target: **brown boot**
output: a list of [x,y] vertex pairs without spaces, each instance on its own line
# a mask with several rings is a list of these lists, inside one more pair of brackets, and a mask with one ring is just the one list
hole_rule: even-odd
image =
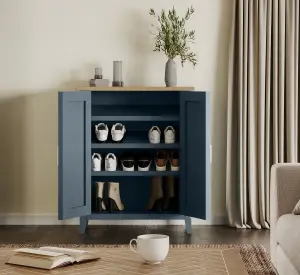
[[162,177],[158,176],[159,177],[153,177],[151,180],[151,194],[147,209],[150,211],[161,211],[162,209],[163,192],[162,187]]
[[166,190],[163,205],[163,210],[174,210],[175,204],[175,177],[167,177],[166,180]]

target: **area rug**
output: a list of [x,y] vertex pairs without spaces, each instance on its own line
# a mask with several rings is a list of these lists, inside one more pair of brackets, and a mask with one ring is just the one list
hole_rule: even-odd
[[32,247],[49,246],[49,244],[41,245],[0,245],[0,275],[42,275],[46,274],[63,275],[81,275],[85,274],[92,275],[133,275],[145,274],[158,275],[194,275],[198,274],[205,275],[277,275],[273,267],[269,255],[263,246],[259,245],[171,245],[169,254],[166,260],[160,265],[154,266],[143,264],[138,256],[130,251],[128,245],[54,245],[62,247],[90,250],[99,255],[102,260],[87,263],[64,267],[50,271],[14,266],[5,264],[7,259],[14,249],[22,247]]

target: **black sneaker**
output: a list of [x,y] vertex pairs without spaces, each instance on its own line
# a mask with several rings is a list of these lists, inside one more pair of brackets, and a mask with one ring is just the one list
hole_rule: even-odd
[[121,163],[123,171],[134,171],[135,161],[133,154],[129,153],[124,153],[121,157]]
[[138,156],[138,171],[149,171],[151,166],[152,160],[152,159],[151,155],[146,153],[143,153]]

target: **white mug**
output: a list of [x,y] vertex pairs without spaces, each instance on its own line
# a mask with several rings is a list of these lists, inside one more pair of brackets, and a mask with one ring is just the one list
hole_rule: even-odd
[[[132,239],[129,244],[132,251],[136,253],[145,261],[150,264],[158,264],[162,262],[167,257],[169,250],[169,236],[165,235],[153,234],[147,234],[145,235],[141,235],[136,238],[138,239]],[[136,242],[137,246],[137,249],[134,249],[132,245],[133,242]]]

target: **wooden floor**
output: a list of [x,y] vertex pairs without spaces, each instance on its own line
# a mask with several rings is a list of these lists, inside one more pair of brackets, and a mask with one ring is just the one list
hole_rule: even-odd
[[263,244],[269,251],[269,230],[248,230],[235,229],[223,226],[193,226],[193,235],[185,235],[183,226],[129,226],[125,225],[121,226],[94,226],[92,225],[88,227],[86,234],[82,235],[78,233],[79,226],[0,226],[0,244],[23,244],[27,243],[34,244],[128,244],[129,240],[141,234],[154,233],[166,234],[170,236],[170,242],[173,244]]

